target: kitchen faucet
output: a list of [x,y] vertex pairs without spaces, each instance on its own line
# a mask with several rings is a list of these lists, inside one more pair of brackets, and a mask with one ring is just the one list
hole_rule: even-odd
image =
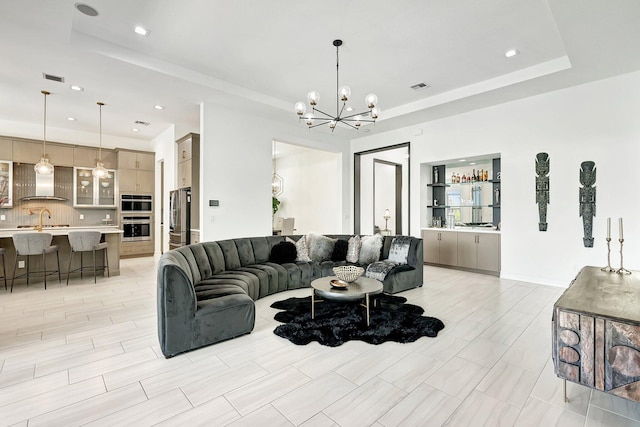
[[42,232],[43,228],[43,219],[42,217],[44,212],[46,211],[48,214],[48,218],[51,219],[51,213],[49,209],[47,208],[42,208],[39,215],[39,225],[34,227],[38,232]]

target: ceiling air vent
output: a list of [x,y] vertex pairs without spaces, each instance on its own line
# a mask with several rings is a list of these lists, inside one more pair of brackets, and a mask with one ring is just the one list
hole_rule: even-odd
[[423,82],[420,82],[409,87],[412,89],[416,91],[432,87],[430,85]]
[[62,83],[64,83],[64,77],[57,76],[45,73],[43,73],[43,77],[44,79]]
[[150,122],[146,122],[137,120],[134,123],[134,124],[139,125],[149,126],[150,124]]

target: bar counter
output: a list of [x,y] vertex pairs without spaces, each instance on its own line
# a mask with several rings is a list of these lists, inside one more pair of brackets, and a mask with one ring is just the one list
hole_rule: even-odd
[[[120,276],[120,244],[123,231],[115,226],[95,226],[77,227],[45,227],[42,232],[52,234],[53,238],[51,245],[59,245],[60,266],[63,284],[67,274],[70,252],[68,237],[69,231],[87,231],[91,230],[100,231],[108,245],[107,253],[111,276]],[[5,274],[10,282],[15,264],[15,250],[12,239],[13,234],[37,231],[32,228],[0,228],[0,246],[7,249],[5,262],[6,270]],[[41,257],[32,256],[30,261],[32,270],[42,271]],[[48,255],[47,260],[47,270],[55,270],[55,255]],[[92,264],[92,255],[84,252],[85,265]],[[77,268],[80,264],[80,256],[75,256],[71,269]],[[97,265],[102,266],[101,250],[97,255]],[[46,280],[52,284],[56,282],[52,275]],[[42,278],[36,277],[29,281],[40,282]],[[25,280],[16,281],[16,285],[24,283]],[[92,272],[86,273],[92,276]],[[72,278],[78,276],[73,274]]]

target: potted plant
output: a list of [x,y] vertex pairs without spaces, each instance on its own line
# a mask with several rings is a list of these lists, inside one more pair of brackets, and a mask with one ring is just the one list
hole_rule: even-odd
[[272,208],[273,216],[275,216],[279,208],[279,205],[282,203],[274,196],[272,196]]

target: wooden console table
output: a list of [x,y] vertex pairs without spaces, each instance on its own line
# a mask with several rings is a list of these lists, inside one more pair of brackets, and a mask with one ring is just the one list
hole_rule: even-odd
[[552,354],[556,375],[562,379],[567,380],[635,401],[640,401],[640,272],[634,272],[630,275],[622,275],[602,271],[597,267],[588,267],[582,269],[568,288],[554,305],[552,332]]

